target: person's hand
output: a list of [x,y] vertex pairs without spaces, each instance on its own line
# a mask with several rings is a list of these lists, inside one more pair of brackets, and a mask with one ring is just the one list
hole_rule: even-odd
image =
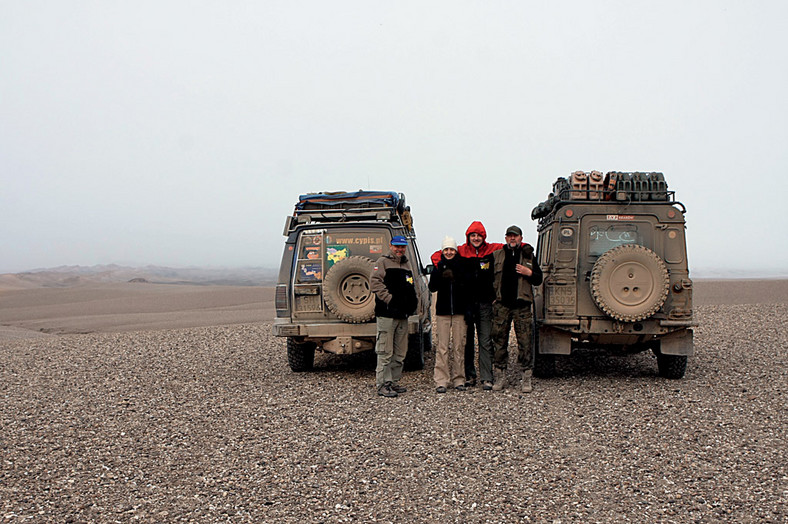
[[517,273],[523,276],[528,277],[532,275],[532,270],[526,266],[521,264],[516,264],[515,268]]
[[449,280],[453,280],[454,279],[453,272],[450,268],[447,268],[442,271],[442,278]]

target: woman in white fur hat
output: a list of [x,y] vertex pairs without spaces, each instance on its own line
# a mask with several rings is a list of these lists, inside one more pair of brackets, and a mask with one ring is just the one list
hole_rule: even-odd
[[437,393],[445,393],[450,386],[459,391],[465,391],[464,358],[464,351],[466,332],[465,314],[467,307],[466,288],[467,272],[464,261],[457,252],[457,245],[455,239],[447,235],[442,242],[441,257],[430,276],[429,291],[437,292],[436,309],[437,345],[435,356],[434,378]]

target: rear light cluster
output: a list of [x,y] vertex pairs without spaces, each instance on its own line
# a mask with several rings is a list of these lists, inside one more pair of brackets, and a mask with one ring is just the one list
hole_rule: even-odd
[[288,303],[287,298],[287,285],[281,284],[277,285],[275,295],[275,307],[277,311],[277,316],[287,316]]

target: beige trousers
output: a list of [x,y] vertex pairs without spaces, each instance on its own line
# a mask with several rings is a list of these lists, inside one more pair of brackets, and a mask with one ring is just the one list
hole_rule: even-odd
[[442,386],[446,387],[462,385],[465,381],[464,366],[464,360],[466,329],[466,324],[463,315],[436,315],[437,345],[435,356],[434,380],[437,386]]

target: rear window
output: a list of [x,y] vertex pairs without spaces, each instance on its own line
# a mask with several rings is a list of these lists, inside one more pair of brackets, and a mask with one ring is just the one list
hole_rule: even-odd
[[620,245],[633,244],[644,245],[643,233],[641,230],[645,225],[641,223],[601,223],[592,225],[589,229],[589,255],[594,256],[598,256],[611,249]]
[[332,266],[342,260],[351,256],[362,256],[376,260],[382,255],[391,238],[390,232],[378,229],[374,230],[354,229],[335,231],[328,229],[303,231],[298,241],[297,283],[312,283],[322,281],[324,273],[328,271]]
[[376,231],[344,231],[340,233],[336,233],[329,231],[325,236],[325,255],[328,268],[341,260],[350,256],[364,256],[373,260],[377,260],[384,252],[384,247],[388,245],[390,241],[390,235],[386,232],[378,230]]

